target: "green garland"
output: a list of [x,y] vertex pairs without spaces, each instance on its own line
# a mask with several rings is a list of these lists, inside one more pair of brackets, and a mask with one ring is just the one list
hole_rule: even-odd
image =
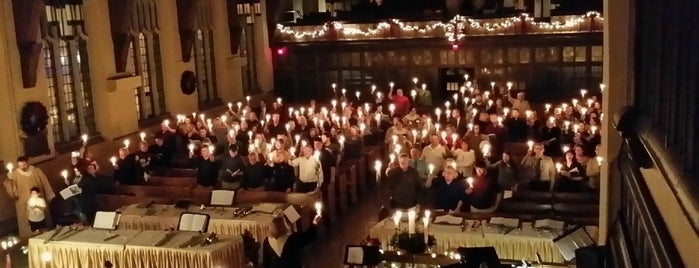
[[394,234],[391,240],[391,244],[399,249],[404,250],[410,254],[415,254],[424,253],[427,249],[433,247],[436,243],[436,238],[432,235],[428,235],[427,243],[425,243],[424,238],[424,233],[420,232],[415,232],[417,233],[411,235],[407,232],[404,231],[399,233]]
[[41,133],[45,131],[48,123],[49,118],[47,109],[42,103],[38,102],[27,102],[22,109],[21,112],[20,124],[23,131],[27,136],[34,136]]

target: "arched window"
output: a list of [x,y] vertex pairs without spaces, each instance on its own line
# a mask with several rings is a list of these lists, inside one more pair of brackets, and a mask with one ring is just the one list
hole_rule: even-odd
[[132,38],[130,55],[134,66],[133,70],[135,74],[140,76],[142,81],[142,85],[134,90],[136,104],[136,108],[138,112],[139,120],[148,120],[165,114],[166,110],[162,77],[162,63],[160,55],[160,47],[158,30],[156,6],[154,0],[137,0],[134,5],[132,31],[136,35]]
[[50,105],[48,109],[50,126],[55,142],[59,144],[79,140],[82,134],[92,135],[97,133],[96,128],[87,55],[87,40],[84,29],[84,23],[82,15],[82,5],[47,5],[42,30],[44,41],[43,47],[44,57],[44,65],[48,82],[47,87]]
[[197,6],[198,10],[197,19],[197,25],[199,26],[194,43],[193,52],[195,63],[195,69],[198,82],[198,92],[199,106],[208,106],[220,101],[216,85],[216,77],[214,57],[213,34],[211,30],[211,13],[209,1],[201,1]]

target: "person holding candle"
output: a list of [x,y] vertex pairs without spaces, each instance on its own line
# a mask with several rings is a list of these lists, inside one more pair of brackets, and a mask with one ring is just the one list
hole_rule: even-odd
[[176,130],[170,127],[170,123],[163,121],[160,125],[160,129],[155,135],[155,139],[161,139],[164,147],[168,152],[169,155],[173,155],[175,153],[177,146],[177,139]]
[[512,98],[512,97],[508,95],[508,99],[509,101],[512,105],[513,110],[516,109],[520,111],[524,111],[531,110],[531,107],[529,103],[525,98],[525,93],[523,92],[519,92],[516,94],[516,98]]
[[363,138],[360,133],[359,129],[355,126],[349,127],[349,135],[348,135],[344,146],[343,155],[343,159],[352,160],[356,160],[360,159],[362,155],[363,143]]
[[28,210],[27,215],[28,215],[29,225],[31,230],[34,234],[38,234],[41,230],[46,228],[45,214],[47,206],[46,200],[41,197],[41,191],[39,187],[32,187],[30,190],[30,197],[27,203]]
[[454,156],[456,164],[456,169],[462,176],[467,177],[471,176],[473,174],[473,170],[476,159],[476,151],[472,150],[467,142],[461,142],[459,148],[452,151],[452,155]]
[[498,189],[496,180],[492,177],[491,173],[488,172],[486,163],[481,160],[476,162],[474,175],[471,179],[467,179],[468,187],[465,192],[467,196],[466,199],[471,206],[471,212],[476,212],[489,213],[495,211],[498,207],[501,200],[501,196]]
[[460,109],[456,108],[452,110],[449,121],[449,124],[453,126],[456,133],[461,133],[459,134],[466,133],[468,130],[468,120],[467,120],[462,116],[461,111]]
[[[14,199],[17,216],[19,234],[21,238],[27,238],[32,234],[28,222],[28,211],[27,202],[31,196],[30,191],[33,187],[38,187],[45,195],[46,200],[49,202],[53,199],[55,195],[53,190],[42,170],[28,163],[28,157],[18,157],[16,163],[16,168],[10,171],[8,170],[7,178],[3,183],[9,196]],[[50,216],[47,220],[47,225],[50,226]]]
[[282,154],[274,154],[272,161],[268,165],[267,171],[268,173],[267,177],[271,178],[271,182],[270,187],[267,188],[268,191],[273,191],[289,193],[293,192],[293,187],[296,180],[295,172],[293,167],[289,165],[288,160],[289,158]]
[[387,189],[389,191],[388,196],[390,196],[389,203],[389,207],[396,209],[406,209],[415,207],[419,205],[423,198],[424,192],[424,186],[423,181],[420,177],[416,169],[409,166],[409,156],[406,154],[401,154],[398,158],[398,163],[390,163],[386,172],[387,176],[386,182],[388,186]]
[[280,114],[278,113],[273,113],[271,117],[271,122],[269,122],[265,123],[265,126],[266,132],[273,136],[280,135],[287,135],[286,124],[283,124],[280,120]]
[[147,181],[148,175],[152,172],[150,164],[151,162],[151,155],[148,151],[149,147],[147,141],[140,141],[138,150],[134,154],[135,160],[137,163],[136,167],[137,169],[137,179],[140,181]]
[[[473,125],[471,131],[468,132],[463,138],[464,142],[468,143],[470,149],[471,148],[480,148],[481,143],[482,143],[489,140],[488,136],[482,133],[481,130],[481,126],[476,124],[477,125]],[[478,158],[482,157],[482,153],[481,152],[477,152],[477,154]]]
[[417,95],[415,100],[415,104],[419,109],[419,110],[423,111],[426,109],[431,107],[433,102],[431,92],[427,89],[426,85],[425,87],[421,87],[417,89]]
[[301,156],[289,161],[289,164],[294,167],[298,167],[298,180],[295,187],[297,192],[304,193],[308,193],[312,192],[317,193],[323,184],[324,177],[321,160],[314,157],[314,150],[309,146],[305,146],[301,149],[302,155]]
[[130,185],[135,185],[139,184],[137,173],[137,162],[134,154],[130,154],[127,148],[122,147],[118,151],[118,155],[115,162],[113,166],[114,171],[113,176],[117,184]]
[[550,120],[550,119],[546,121],[545,127],[541,131],[539,137],[539,141],[540,139],[545,148],[546,155],[556,157],[561,155],[556,153],[559,152],[558,148],[560,148],[560,138],[562,134],[560,128],[556,125],[555,120]]
[[243,169],[243,175],[241,183],[241,187],[246,190],[253,191],[264,191],[265,182],[268,174],[264,161],[261,160],[261,155],[255,152],[254,152],[247,155],[248,162]]
[[601,172],[601,168],[603,161],[601,154],[601,145],[599,144],[595,146],[595,156],[588,162],[586,167],[585,172],[588,177],[588,187],[592,189],[599,189],[599,184]]
[[189,157],[192,164],[197,170],[197,184],[201,186],[208,187],[213,187],[216,185],[218,176],[218,164],[213,154],[208,146],[201,146],[198,156],[190,151]]
[[430,137],[430,145],[423,147],[422,156],[429,166],[430,164],[441,169],[441,168],[448,153],[448,149],[441,144],[441,138],[436,134],[432,134]]
[[97,210],[97,205],[96,194],[108,194],[113,193],[113,183],[111,179],[100,174],[99,174],[96,166],[91,164],[87,168],[86,173],[81,173],[81,179],[77,182],[77,186],[83,191],[80,194],[76,196],[78,216],[84,224],[89,225],[93,224],[94,217]]
[[269,229],[269,233],[262,243],[262,268],[303,268],[303,257],[305,254],[304,250],[306,246],[313,242],[316,236],[317,230],[317,225],[321,223],[322,216],[317,214],[314,218],[310,227],[304,231],[293,233],[290,229],[288,220],[283,216],[278,216],[273,218]]
[[459,173],[453,166],[447,166],[443,171],[441,176],[439,176],[433,180],[430,188],[432,196],[434,196],[434,202],[433,209],[443,210],[451,212],[460,212],[464,201],[466,198],[466,189],[464,180],[459,178]]
[[559,176],[556,181],[554,189],[557,192],[582,192],[586,190],[586,184],[584,170],[583,166],[579,163],[577,161],[575,157],[575,153],[570,150],[565,153],[565,160],[559,172]]
[[553,188],[556,176],[556,172],[555,165],[551,157],[544,155],[545,150],[543,144],[539,143],[535,143],[532,151],[528,152],[522,160],[521,163],[523,179],[529,182],[529,187],[534,190],[543,191],[551,191]]
[[414,107],[412,107],[409,113],[402,118],[402,122],[407,128],[412,129],[418,128],[421,117],[420,116],[417,112],[417,109]]
[[[335,145],[331,143],[331,139],[326,135],[322,135],[314,138],[312,146],[314,150],[319,153],[318,159],[321,165],[321,170],[324,178],[329,178],[331,173],[331,168],[337,165],[338,157],[339,146],[335,146]],[[337,147],[337,151],[332,150]]]
[[513,161],[511,153],[508,151],[504,151],[500,160],[494,163],[491,163],[491,157],[486,157],[484,160],[488,166],[488,169],[497,171],[497,181],[499,189],[503,190],[509,190],[513,191],[517,189],[519,181],[519,168],[517,164]]
[[410,99],[406,96],[403,94],[403,90],[402,89],[398,89],[396,90],[396,94],[393,94],[393,88],[391,88],[388,95],[395,107],[394,115],[400,117],[404,116],[404,115],[408,114],[410,106]]
[[507,141],[510,142],[523,142],[526,140],[528,127],[525,119],[521,118],[521,110],[513,108],[511,112],[509,118],[505,119],[504,124],[507,129],[508,136]]
[[149,156],[150,154],[151,163],[152,168],[158,168],[169,167],[171,166],[173,151],[167,146],[165,142],[165,138],[161,136],[156,136],[154,140],[155,140],[155,144],[149,146],[148,151]]

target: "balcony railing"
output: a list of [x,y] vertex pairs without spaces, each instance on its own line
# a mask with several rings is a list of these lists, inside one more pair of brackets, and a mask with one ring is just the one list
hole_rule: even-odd
[[583,15],[559,16],[551,18],[550,22],[539,22],[525,14],[516,17],[487,19],[474,19],[458,16],[448,22],[436,21],[427,21],[411,22],[396,20],[392,20],[370,23],[346,23],[338,21],[325,23],[321,25],[303,26],[291,24],[278,24],[275,33],[275,40],[280,43],[296,43],[334,41],[362,41],[400,39],[434,39],[443,38],[453,43],[467,37],[492,36],[525,35],[561,34],[603,32],[604,19],[598,12],[589,12]]

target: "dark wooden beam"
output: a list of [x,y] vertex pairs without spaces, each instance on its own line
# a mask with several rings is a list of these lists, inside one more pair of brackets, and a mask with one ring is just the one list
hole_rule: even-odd
[[30,88],[36,86],[37,73],[38,69],[38,64],[42,48],[42,44],[39,38],[41,20],[44,15],[45,6],[43,0],[13,0],[13,11],[15,26],[15,31],[20,61],[23,85],[24,88]]
[[127,67],[129,51],[132,38],[129,34],[129,31],[132,27],[132,21],[134,0],[109,0],[108,3],[111,29],[116,72],[118,73],[125,72]]
[[185,62],[190,62],[192,55],[192,50],[196,36],[196,28],[197,0],[176,0],[177,10],[178,24],[180,39],[182,59]]

